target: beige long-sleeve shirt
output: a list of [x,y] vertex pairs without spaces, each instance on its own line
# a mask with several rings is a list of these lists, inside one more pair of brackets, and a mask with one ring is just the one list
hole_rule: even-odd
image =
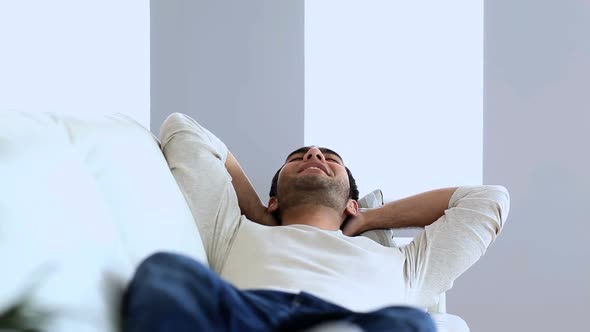
[[398,248],[385,247],[365,237],[348,237],[340,231],[327,231],[304,225],[269,227],[251,222],[244,218],[235,226],[236,236],[227,249],[225,262],[220,275],[242,289],[272,289],[293,292],[305,291],[324,299],[355,311],[367,311],[390,305],[408,304],[423,307],[430,306],[438,295],[452,287],[453,281],[479,259],[501,230],[508,213],[509,198],[506,189],[500,186],[482,186],[478,187],[459,187],[452,196],[444,215],[415,238],[409,245]]
[[186,115],[176,114],[168,118],[162,127],[162,148],[175,178],[179,183],[195,217],[211,268],[240,289],[272,289],[293,292],[307,292],[344,307],[358,311],[366,311],[389,305],[404,304],[424,307],[431,306],[439,294],[452,287],[453,281],[480,258],[502,229],[509,211],[509,194],[503,186],[460,186],[454,193],[443,216],[426,228],[407,246],[397,248],[385,247],[366,237],[347,237],[340,231],[327,231],[304,225],[277,226],[273,227],[260,225],[250,221],[241,214],[230,176],[224,166],[228,148],[214,135]]

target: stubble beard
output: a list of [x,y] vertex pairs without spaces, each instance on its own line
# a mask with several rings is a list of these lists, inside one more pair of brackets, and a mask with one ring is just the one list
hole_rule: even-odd
[[319,176],[303,176],[290,179],[284,183],[279,184],[277,196],[282,211],[295,207],[303,205],[319,205],[335,209],[337,211],[343,211],[346,206],[349,190],[347,183],[341,180]]

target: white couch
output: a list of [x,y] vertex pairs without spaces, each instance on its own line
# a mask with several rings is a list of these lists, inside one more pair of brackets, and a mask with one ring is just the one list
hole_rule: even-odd
[[[86,117],[59,114],[1,111],[0,119],[0,313],[32,289],[31,308],[50,312],[52,317],[45,327],[49,331],[117,331],[120,297],[135,268],[145,257],[157,251],[181,252],[206,264],[206,256],[190,210],[160,151],[158,140],[146,129],[130,118],[121,115]],[[430,310],[442,331],[469,331],[460,317],[445,314],[444,295],[441,302]]]

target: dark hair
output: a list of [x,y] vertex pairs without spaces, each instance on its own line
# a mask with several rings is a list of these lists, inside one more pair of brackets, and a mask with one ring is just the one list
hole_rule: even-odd
[[[359,193],[357,185],[355,180],[350,170],[346,167],[345,168],[347,172],[350,186],[349,193],[349,198],[353,199],[358,201],[359,197]],[[278,180],[279,174],[283,167],[283,165],[275,174],[273,177],[269,194],[270,197],[276,197],[277,193]]]

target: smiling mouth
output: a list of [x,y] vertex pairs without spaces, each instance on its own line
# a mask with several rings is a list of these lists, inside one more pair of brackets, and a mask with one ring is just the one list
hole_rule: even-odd
[[327,174],[326,171],[320,168],[315,166],[311,166],[306,168],[301,171],[302,172],[309,170],[316,170],[321,172],[325,174]]

